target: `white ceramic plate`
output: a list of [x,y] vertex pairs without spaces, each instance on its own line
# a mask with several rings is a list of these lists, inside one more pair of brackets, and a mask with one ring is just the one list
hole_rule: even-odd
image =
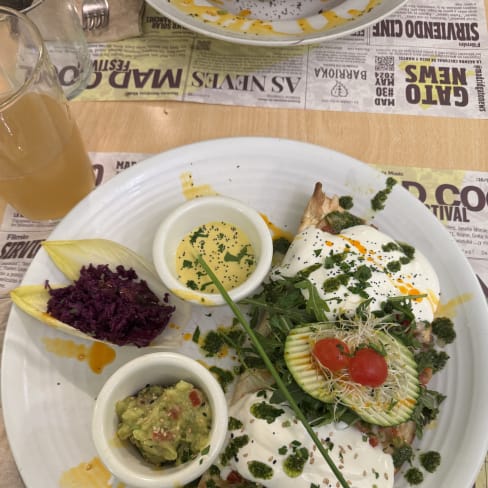
[[[327,192],[354,196],[354,212],[368,217],[371,197],[384,186],[384,175],[344,155],[316,146],[286,140],[259,138],[238,138],[204,142],[176,149],[153,157],[125,171],[97,189],[68,215],[53,232],[51,239],[68,239],[103,237],[123,243],[150,259],[152,238],[159,222],[166,213],[185,200],[184,187],[188,189],[191,175],[194,191],[215,192],[237,198],[267,215],[276,226],[294,232],[301,213],[316,181],[322,181]],[[421,448],[439,450],[443,458],[441,468],[424,482],[423,488],[471,488],[486,451],[488,436],[488,383],[485,378],[488,367],[488,312],[477,281],[467,261],[446,230],[425,207],[397,184],[389,199],[386,209],[375,218],[375,224],[397,239],[412,243],[427,255],[439,274],[442,287],[442,303],[460,299],[455,309],[458,339],[448,351],[451,357],[448,367],[433,381],[433,387],[448,395],[435,429],[428,430],[420,443]],[[70,469],[92,460],[96,454],[90,436],[90,420],[94,399],[106,378],[119,366],[142,351],[130,348],[117,348],[117,359],[99,374],[94,374],[85,362],[60,357],[46,350],[45,338],[71,339],[43,325],[14,308],[8,321],[2,365],[2,396],[7,432],[16,461],[28,488],[55,488]],[[42,250],[35,258],[24,279],[24,284],[40,283],[48,277],[55,282],[59,274]],[[198,322],[203,333],[217,324],[230,324],[231,316],[225,308],[208,315],[209,309],[195,309],[186,331],[190,333]],[[195,356],[198,350],[190,340],[185,340],[182,351]],[[394,488],[407,487],[406,483],[400,478]]]
[[288,46],[318,43],[344,36],[365,28],[391,14],[406,2],[406,0],[149,0],[146,2],[159,12],[182,26],[207,36],[235,43],[266,46]]

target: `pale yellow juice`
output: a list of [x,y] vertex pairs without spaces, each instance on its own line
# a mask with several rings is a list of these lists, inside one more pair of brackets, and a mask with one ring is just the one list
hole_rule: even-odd
[[26,217],[34,220],[55,219],[63,217],[68,211],[94,188],[94,176],[92,167],[76,124],[69,111],[67,105],[48,96],[35,93],[29,93],[24,95],[12,105],[0,113],[0,195],[18,211]]

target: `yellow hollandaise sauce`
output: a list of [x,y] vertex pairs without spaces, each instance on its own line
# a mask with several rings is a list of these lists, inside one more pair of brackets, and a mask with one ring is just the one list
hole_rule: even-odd
[[198,262],[196,257],[199,253],[216,275],[226,290],[230,290],[242,284],[252,273],[256,266],[256,258],[254,249],[247,235],[235,225],[224,221],[213,221],[196,227],[183,238],[176,251],[176,267],[178,278],[184,285],[193,290],[205,293],[219,293],[202,267]]

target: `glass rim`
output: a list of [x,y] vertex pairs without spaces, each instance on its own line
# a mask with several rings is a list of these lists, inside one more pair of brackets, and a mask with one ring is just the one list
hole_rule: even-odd
[[25,14],[31,11],[37,7],[45,1],[43,0],[34,0],[31,5],[28,6],[21,10],[20,11],[20,12]]
[[[7,16],[17,18],[19,22],[23,23],[38,46],[38,54],[35,65],[29,75],[19,87],[11,92],[0,90],[0,112],[4,110],[18,99],[22,95],[26,92],[40,72],[42,68],[43,63],[47,61],[46,49],[40,32],[37,26],[22,12],[8,7],[0,6],[0,22],[3,16]],[[42,2],[43,0],[38,1],[40,2],[34,2],[37,4]]]

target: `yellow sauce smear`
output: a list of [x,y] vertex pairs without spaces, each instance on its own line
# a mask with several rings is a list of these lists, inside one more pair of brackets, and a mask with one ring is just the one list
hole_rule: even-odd
[[46,350],[60,357],[75,359],[79,361],[86,361],[93,372],[99,374],[103,371],[104,367],[113,362],[116,356],[115,350],[104,343],[100,342],[95,342],[89,347],[84,344],[75,343],[74,341],[55,338],[43,338],[43,342],[46,348]]
[[193,0],[171,0],[171,2],[176,8],[190,16],[198,18],[205,23],[223,27],[228,30],[234,32],[243,32],[255,34],[262,34],[267,35],[275,33],[273,27],[270,23],[255,19],[248,19],[247,16],[240,16],[227,12],[220,7],[216,7],[208,5],[196,5]]
[[270,219],[263,213],[259,213],[272,233],[273,239],[274,240],[281,238],[287,239],[290,242],[292,242],[295,236],[291,232],[283,230],[270,221]]
[[468,302],[473,299],[473,295],[469,293],[465,293],[467,294],[462,294],[450,300],[444,304],[440,303],[435,315],[438,317],[446,317],[452,319],[456,318],[458,307],[463,304]]
[[193,336],[193,334],[191,333],[187,333],[183,334],[183,340],[187,341],[191,341]]
[[217,304],[214,301],[205,296],[201,296],[194,292],[188,290],[174,289],[170,291],[182,299],[187,301],[198,302],[203,305],[208,306],[212,306]]
[[219,292],[196,259],[196,254],[200,254],[214,272],[226,290],[230,290],[242,284],[250,275],[254,271],[256,264],[254,249],[245,233],[233,224],[215,221],[198,226],[183,238],[176,251],[176,268],[179,280],[186,286],[193,290],[206,293],[217,293]]
[[[192,17],[195,17],[205,23],[225,28],[227,30],[233,32],[267,36],[271,34],[277,35],[289,35],[289,33],[276,30],[272,21],[264,21],[252,18],[252,12],[248,13],[247,11],[242,15],[236,15],[226,11],[221,7],[206,5],[197,5],[195,0],[169,0],[176,8]],[[295,35],[298,37],[304,34],[323,32],[355,20],[371,10],[381,3],[381,0],[370,0],[364,9],[352,9],[348,11],[349,17],[342,17],[338,15],[332,10],[328,10],[319,14],[324,18],[325,23],[315,28],[307,18],[301,18],[296,20],[297,25],[301,28],[301,33]]]
[[208,184],[200,185],[195,185],[192,174],[189,172],[185,172],[180,175],[180,180],[184,197],[188,200],[203,196],[214,196],[219,194]]
[[63,473],[58,484],[62,488],[125,488],[126,485],[120,482],[113,486],[111,482],[112,476],[97,456],[88,462],[83,462]]

